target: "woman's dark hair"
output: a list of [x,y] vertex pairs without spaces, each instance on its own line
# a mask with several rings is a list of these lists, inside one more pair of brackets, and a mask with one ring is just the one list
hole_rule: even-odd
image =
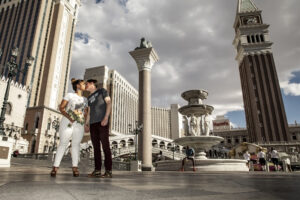
[[72,78],[71,81],[73,90],[76,92],[77,90],[77,85],[81,83],[82,82],[84,81],[80,79],[78,79]]

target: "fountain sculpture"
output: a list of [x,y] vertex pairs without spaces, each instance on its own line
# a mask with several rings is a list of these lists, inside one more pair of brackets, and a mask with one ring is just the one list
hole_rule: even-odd
[[[195,151],[195,162],[196,168],[200,171],[249,171],[245,160],[231,159],[207,159],[205,151],[210,150],[213,146],[218,144],[225,139],[218,136],[214,136],[210,134],[210,125],[211,121],[210,116],[214,109],[212,106],[204,104],[202,101],[207,98],[208,92],[204,90],[190,90],[182,93],[181,97],[188,101],[188,105],[186,105],[180,108],[179,111],[183,116],[183,120],[185,136],[174,140],[175,143],[184,147],[188,146],[193,148]],[[172,171],[180,169],[181,161],[175,160],[173,161],[161,161],[157,163],[156,171]],[[186,168],[187,171],[193,169],[190,163]]]

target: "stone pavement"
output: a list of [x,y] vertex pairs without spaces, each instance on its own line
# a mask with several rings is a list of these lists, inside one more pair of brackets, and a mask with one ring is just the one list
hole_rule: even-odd
[[270,199],[274,200],[281,199],[299,199],[300,193],[300,173],[281,173],[277,172],[270,173],[258,172],[234,173],[168,172],[145,172],[141,173],[135,172],[113,171],[113,179],[87,178],[87,174],[90,169],[81,170],[82,173],[80,177],[72,177],[71,168],[61,168],[56,178],[49,177],[50,167],[44,166],[39,166],[27,164],[13,163],[11,168],[0,168],[0,200],[21,200],[25,199],[36,200],[46,200],[50,199],[61,200],[82,200],[97,199],[110,200],[120,199],[124,200],[145,199],[174,199],[205,200],[220,199],[224,200],[245,199]]

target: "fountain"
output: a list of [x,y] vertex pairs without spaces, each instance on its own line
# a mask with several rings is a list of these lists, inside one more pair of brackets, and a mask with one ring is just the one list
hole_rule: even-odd
[[[195,151],[195,162],[196,168],[200,171],[249,171],[245,160],[231,159],[208,159],[205,152],[211,149],[215,145],[219,144],[220,142],[224,140],[222,137],[210,135],[210,123],[211,121],[210,116],[214,108],[209,105],[203,104],[202,100],[206,99],[208,95],[208,92],[204,90],[190,90],[182,93],[181,97],[188,101],[188,105],[186,105],[180,108],[179,111],[183,116],[184,122],[184,127],[185,137],[179,138],[173,141],[179,145],[192,147]],[[155,164],[157,164],[156,171],[172,171],[180,169],[181,165],[181,161],[175,160],[170,161],[160,161]],[[191,162],[186,162],[186,170],[192,170]]]

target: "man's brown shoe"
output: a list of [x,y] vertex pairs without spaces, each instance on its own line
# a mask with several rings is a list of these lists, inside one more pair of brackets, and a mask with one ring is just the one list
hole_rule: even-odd
[[94,170],[92,173],[88,174],[88,177],[93,178],[100,178],[101,176],[101,170]]
[[100,177],[103,178],[112,178],[112,171],[106,170],[105,173]]

